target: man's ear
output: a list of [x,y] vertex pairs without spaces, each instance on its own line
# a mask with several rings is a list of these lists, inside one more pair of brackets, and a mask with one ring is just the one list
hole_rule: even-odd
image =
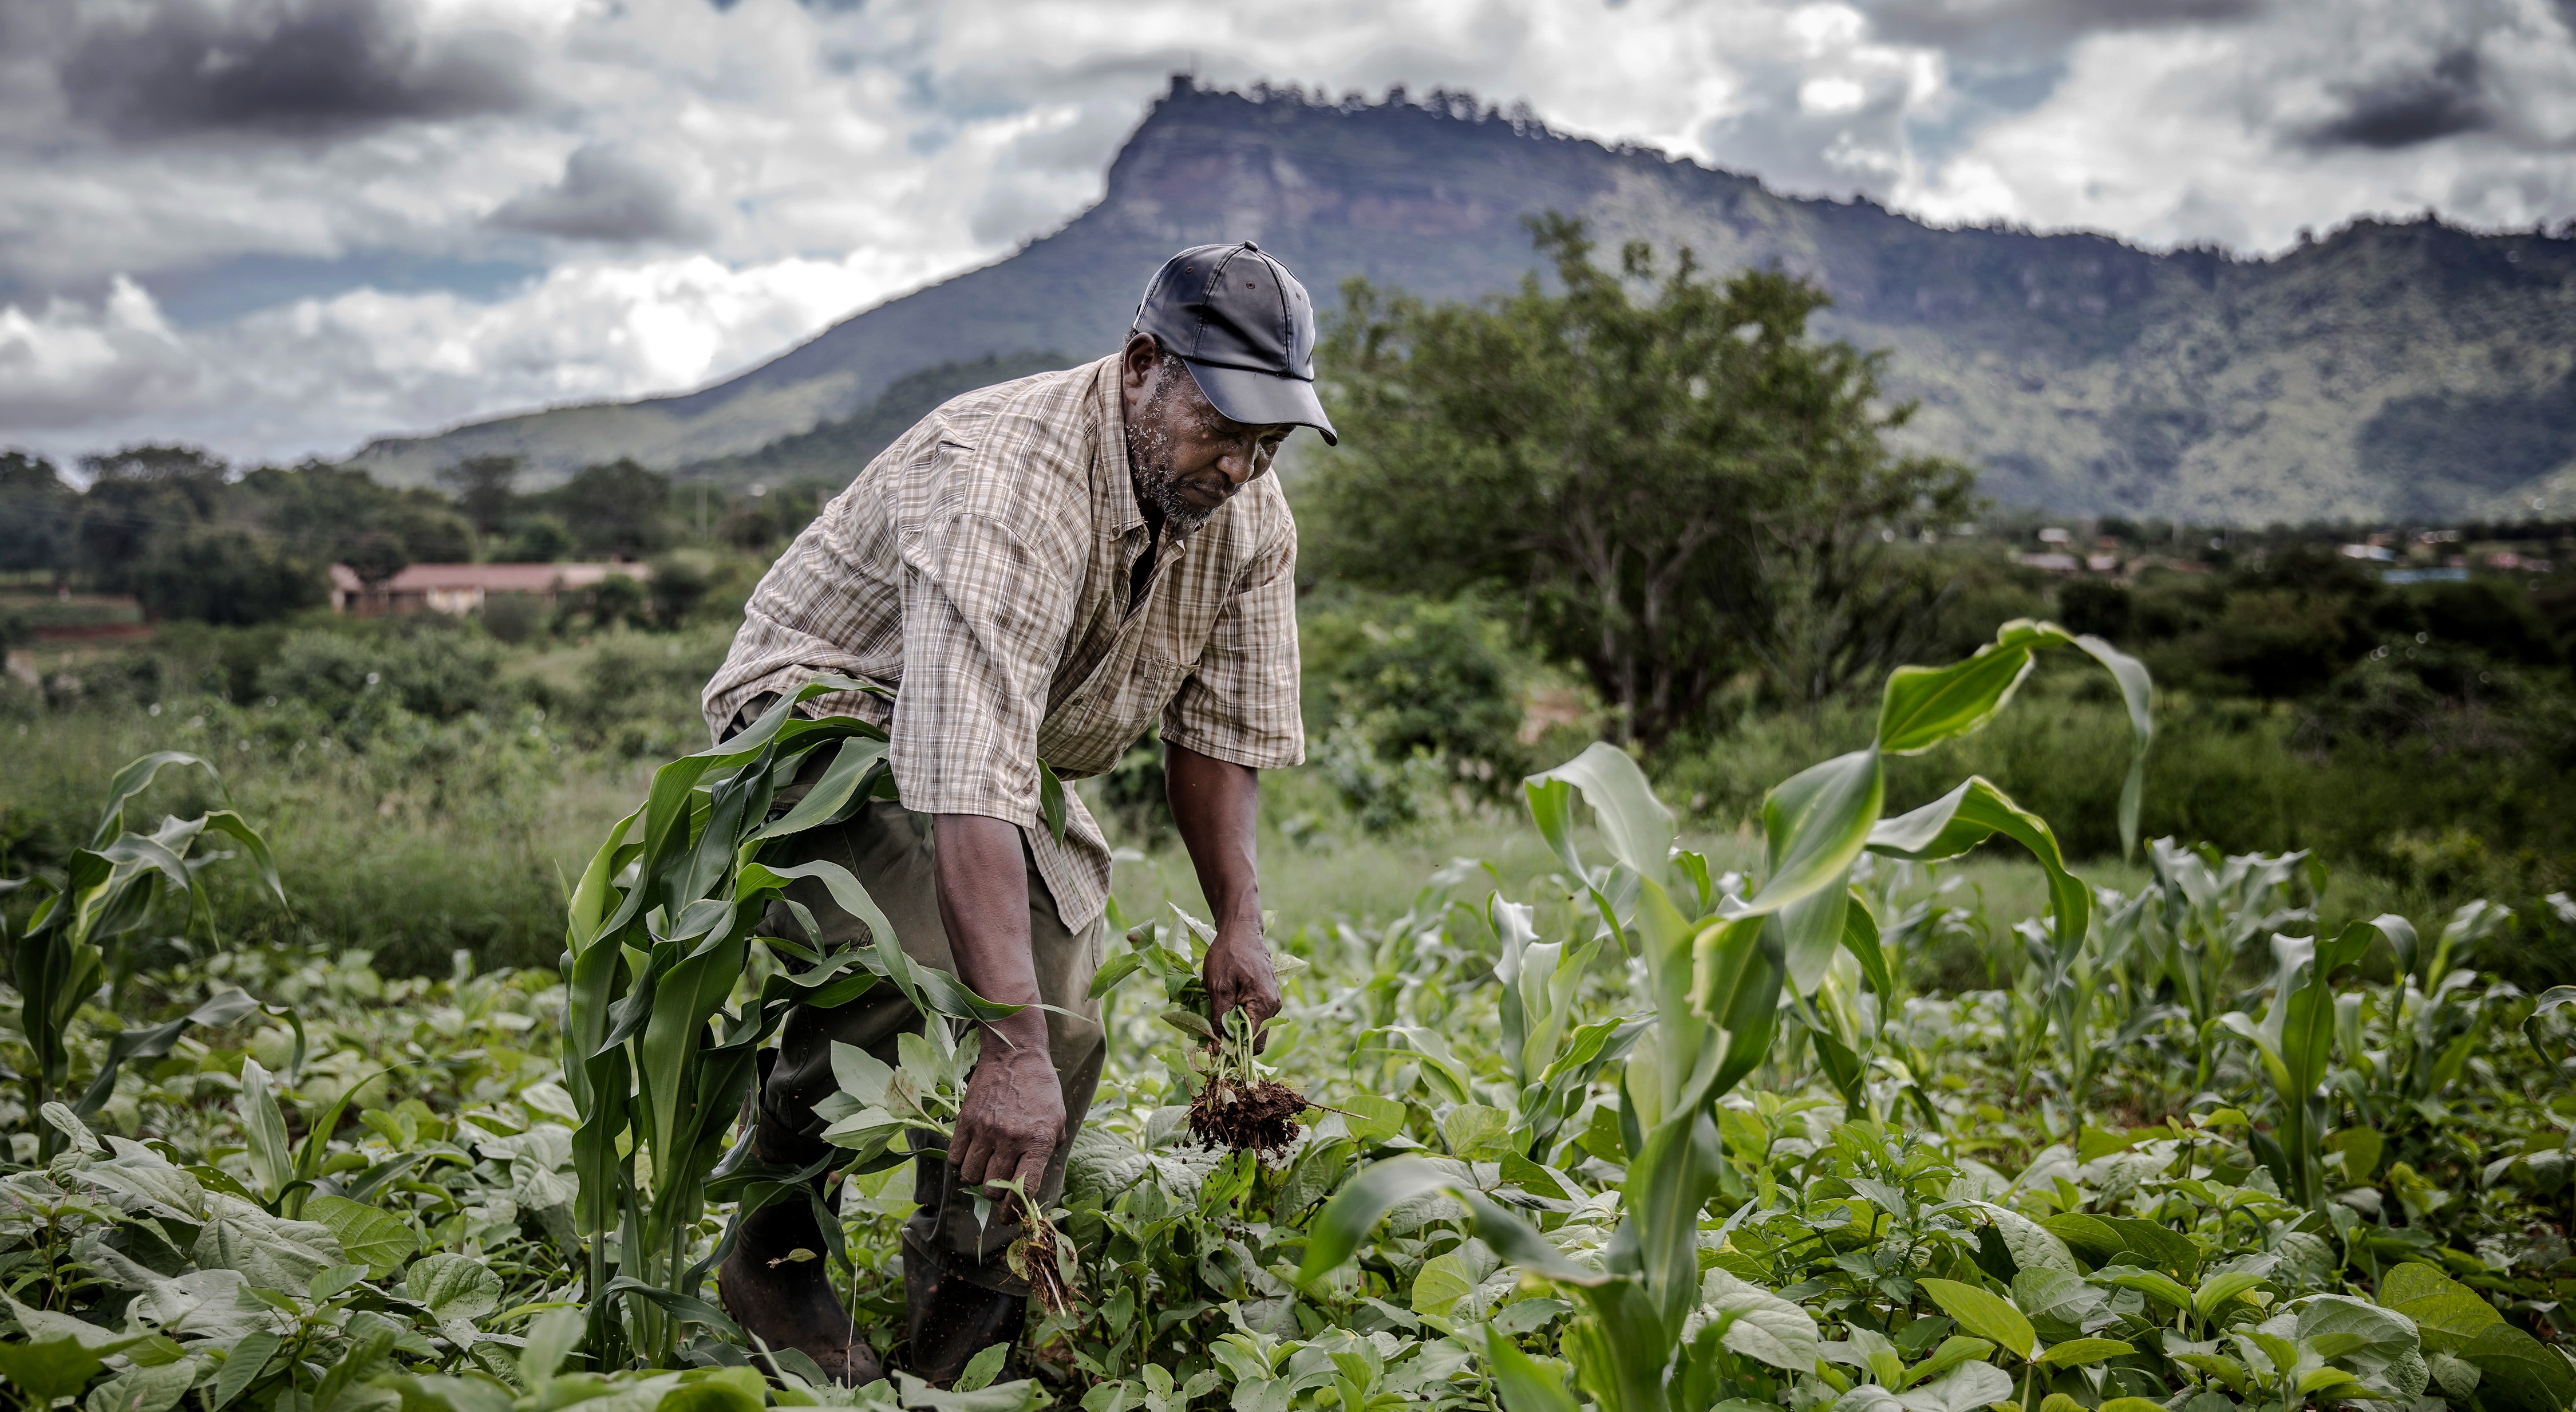
[[1160,362],[1160,349],[1157,341],[1151,334],[1132,332],[1121,352],[1122,372],[1122,385],[1131,392],[1142,392]]

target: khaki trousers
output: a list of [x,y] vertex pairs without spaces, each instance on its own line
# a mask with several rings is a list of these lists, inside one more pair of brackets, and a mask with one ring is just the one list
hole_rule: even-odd
[[[1066,925],[1032,858],[1028,858],[1029,924],[1039,994],[1046,1004],[1049,1047],[1067,1115],[1066,1132],[1052,1154],[1038,1199],[1044,1207],[1060,1196],[1069,1151],[1097,1088],[1107,1048],[1101,1004],[1087,993],[1106,946],[1105,918],[1077,931]],[[955,973],[955,964],[939,911],[931,820],[892,803],[874,800],[846,824],[791,836],[783,845],[791,862],[829,861],[850,870],[885,914],[912,961]],[[900,1034],[919,1030],[923,1018],[898,990],[881,984],[850,1004],[831,1009],[796,1006],[783,1023],[779,1055],[763,1086],[762,1103],[772,1116],[804,1135],[817,1137],[825,1125],[813,1116],[815,1103],[838,1087],[829,1062],[832,1041],[851,1044],[893,1065]],[[1022,1233],[1004,1203],[991,1206],[989,1224],[978,1224],[971,1195],[945,1160],[927,1155],[915,1163],[915,1213],[904,1230],[907,1260],[924,1253],[950,1272],[989,1289],[1025,1293],[1026,1283],[1012,1276],[1002,1254]],[[809,909],[823,932],[817,949],[828,951],[869,940],[867,924],[836,907],[821,884],[808,878],[790,886],[788,895]],[[774,903],[765,921],[772,935],[803,936],[789,909]]]

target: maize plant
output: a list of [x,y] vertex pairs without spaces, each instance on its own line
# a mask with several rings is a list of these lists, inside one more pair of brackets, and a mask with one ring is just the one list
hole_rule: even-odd
[[[1502,1259],[1580,1292],[1588,1310],[1571,1322],[1562,1342],[1582,1387],[1605,1412],[1655,1412],[1704,1406],[1720,1397],[1730,1332],[1751,1308],[1703,1308],[1699,1218],[1725,1170],[1716,1102],[1766,1057],[1786,983],[1801,1004],[1845,949],[1883,996],[1893,989],[1865,900],[1855,907],[1851,871],[1864,852],[1925,863],[1958,856],[1999,833],[2032,851],[2050,878],[2052,944],[2071,953],[2085,943],[2091,894],[2066,868],[2047,825],[1975,777],[1927,806],[1883,820],[1886,756],[1918,752],[1978,730],[2006,704],[2042,648],[2073,644],[2110,668],[2130,706],[2137,739],[2121,824],[2132,846],[2149,722],[2146,672],[2105,643],[2027,620],[2010,623],[1978,655],[1946,669],[1900,668],[1886,685],[1874,744],[1810,768],[1772,790],[1763,805],[1768,879],[1748,900],[1714,889],[1704,857],[1674,851],[1675,821],[1629,756],[1600,743],[1526,785],[1534,820],[1611,935],[1642,956],[1652,1020],[1636,1037],[1619,1080],[1619,1120],[1627,1161],[1620,1220],[1600,1269],[1575,1262],[1520,1216],[1434,1162],[1403,1157],[1369,1168],[1337,1193],[1319,1216],[1298,1278],[1309,1287],[1350,1258],[1391,1207],[1439,1191],[1464,1204],[1475,1232]],[[1528,1358],[1488,1343],[1509,1412],[1574,1412],[1574,1397]],[[1576,792],[1591,806],[1615,863],[1599,871],[1585,866],[1572,838]]]
[[[285,898],[268,845],[231,804],[215,768],[195,755],[159,751],[132,761],[113,777],[106,805],[85,846],[72,852],[62,883],[37,904],[23,931],[11,940],[12,977],[21,998],[21,1027],[35,1060],[24,1080],[30,1117],[70,1090],[71,1028],[78,1011],[111,982],[131,974],[133,943],[170,896],[186,898],[191,923],[213,928],[213,911],[199,875],[231,852],[198,851],[212,834],[231,838],[249,858],[264,888],[283,905]],[[71,1111],[87,1118],[111,1097],[119,1068],[130,1058],[163,1056],[190,1025],[228,1025],[258,1007],[240,990],[216,996],[179,1021],[116,1033],[93,1080]],[[227,804],[187,820],[167,815],[147,831],[139,829],[139,797],[172,765],[203,769]],[[38,1122],[39,1152],[47,1160],[62,1150],[65,1135],[56,1123]],[[13,891],[29,882],[23,879],[1,885]]]
[[[908,962],[883,914],[848,870],[827,861],[771,866],[760,855],[780,838],[845,821],[870,801],[894,798],[884,731],[854,718],[798,719],[793,707],[826,692],[872,689],[844,678],[819,677],[731,740],[658,769],[643,807],[614,826],[579,881],[569,905],[565,1084],[583,1118],[574,1138],[577,1231],[588,1240],[589,1346],[600,1367],[671,1365],[684,1323],[732,1332],[730,1321],[697,1293],[733,1238],[690,1260],[722,1144],[757,1076],[755,1053],[797,1003],[830,1008],[892,984],[924,1014],[984,1021],[1017,1010],[983,1002],[948,973]],[[824,955],[807,944],[759,933],[770,906],[799,878],[821,883],[837,905],[866,922],[875,941]],[[747,1161],[728,1175],[741,1198],[738,1217],[773,1201],[800,1199],[805,1172],[755,1170]],[[739,1011],[725,1008],[759,943],[798,967],[768,975]],[[801,784],[806,792],[775,819],[769,816],[780,793]],[[810,939],[817,933],[811,915],[791,900],[786,907]]]

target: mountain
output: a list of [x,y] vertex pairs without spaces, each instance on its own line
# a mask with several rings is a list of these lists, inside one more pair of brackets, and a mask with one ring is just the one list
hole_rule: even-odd
[[1550,208],[1586,216],[1609,249],[1625,238],[1692,246],[1712,269],[1774,264],[1817,280],[1835,299],[1816,331],[1889,351],[1888,392],[1921,401],[1908,442],[1971,460],[1995,500],[2061,511],[2247,523],[2325,518],[2426,519],[2528,513],[2535,498],[2576,496],[2576,238],[2466,232],[2432,220],[2360,221],[2272,259],[2242,259],[2209,247],[2152,253],[2100,235],[1933,227],[1872,204],[1782,197],[1755,180],[1640,148],[1578,140],[1452,94],[1327,105],[1291,92],[1218,93],[1178,78],[1114,160],[1101,203],[1006,259],[860,313],[760,367],[688,395],[536,412],[368,446],[356,459],[386,479],[417,485],[468,454],[521,453],[544,481],[613,456],[730,480],[853,473],[888,419],[994,376],[1111,350],[1149,273],[1177,247],[1247,237],[1283,258],[1322,299],[1352,275],[1437,298],[1469,298],[1509,287],[1535,264],[1522,216]]

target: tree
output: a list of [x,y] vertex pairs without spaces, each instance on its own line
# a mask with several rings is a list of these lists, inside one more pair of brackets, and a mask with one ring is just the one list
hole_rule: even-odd
[[522,467],[522,458],[511,455],[487,455],[469,458],[439,473],[439,479],[453,490],[458,506],[477,531],[488,536],[501,533],[510,521],[520,499],[514,486]]
[[196,448],[171,445],[146,445],[81,459],[92,480],[81,502],[76,531],[78,558],[87,575],[103,590],[124,591],[131,587],[130,575],[153,539],[218,518],[228,492],[226,463]]
[[1971,503],[1971,472],[1944,459],[1895,456],[1882,441],[1913,409],[1878,404],[1881,355],[1808,338],[1805,321],[1829,299],[1809,283],[1775,271],[1747,271],[1712,285],[1686,247],[1664,278],[1644,243],[1625,246],[1617,272],[1596,268],[1583,224],[1551,213],[1531,225],[1563,291],[1549,294],[1532,275],[1515,295],[1437,306],[1353,280],[1319,359],[1345,444],[1313,477],[1317,558],[1326,571],[1383,587],[1443,594],[1486,584],[1522,601],[1529,629],[1549,652],[1582,668],[1617,710],[1630,737],[1652,746],[1697,720],[1715,689],[1750,665],[1792,699],[1813,703],[1883,669],[1929,625],[1940,591],[1908,548],[1919,524],[1954,522]]
[[315,566],[292,557],[273,542],[239,527],[201,524],[162,534],[130,574],[132,589],[147,612],[156,619],[191,619],[219,625],[247,625],[271,621],[323,602],[327,594],[327,580]]
[[0,571],[18,572],[48,570],[60,576],[72,568],[73,528],[80,497],[61,480],[53,463],[21,452],[0,452]]
[[671,485],[670,477],[650,470],[628,458],[585,467],[563,485],[534,499],[563,519],[581,553],[636,559],[660,550],[671,542],[672,532],[667,511]]

